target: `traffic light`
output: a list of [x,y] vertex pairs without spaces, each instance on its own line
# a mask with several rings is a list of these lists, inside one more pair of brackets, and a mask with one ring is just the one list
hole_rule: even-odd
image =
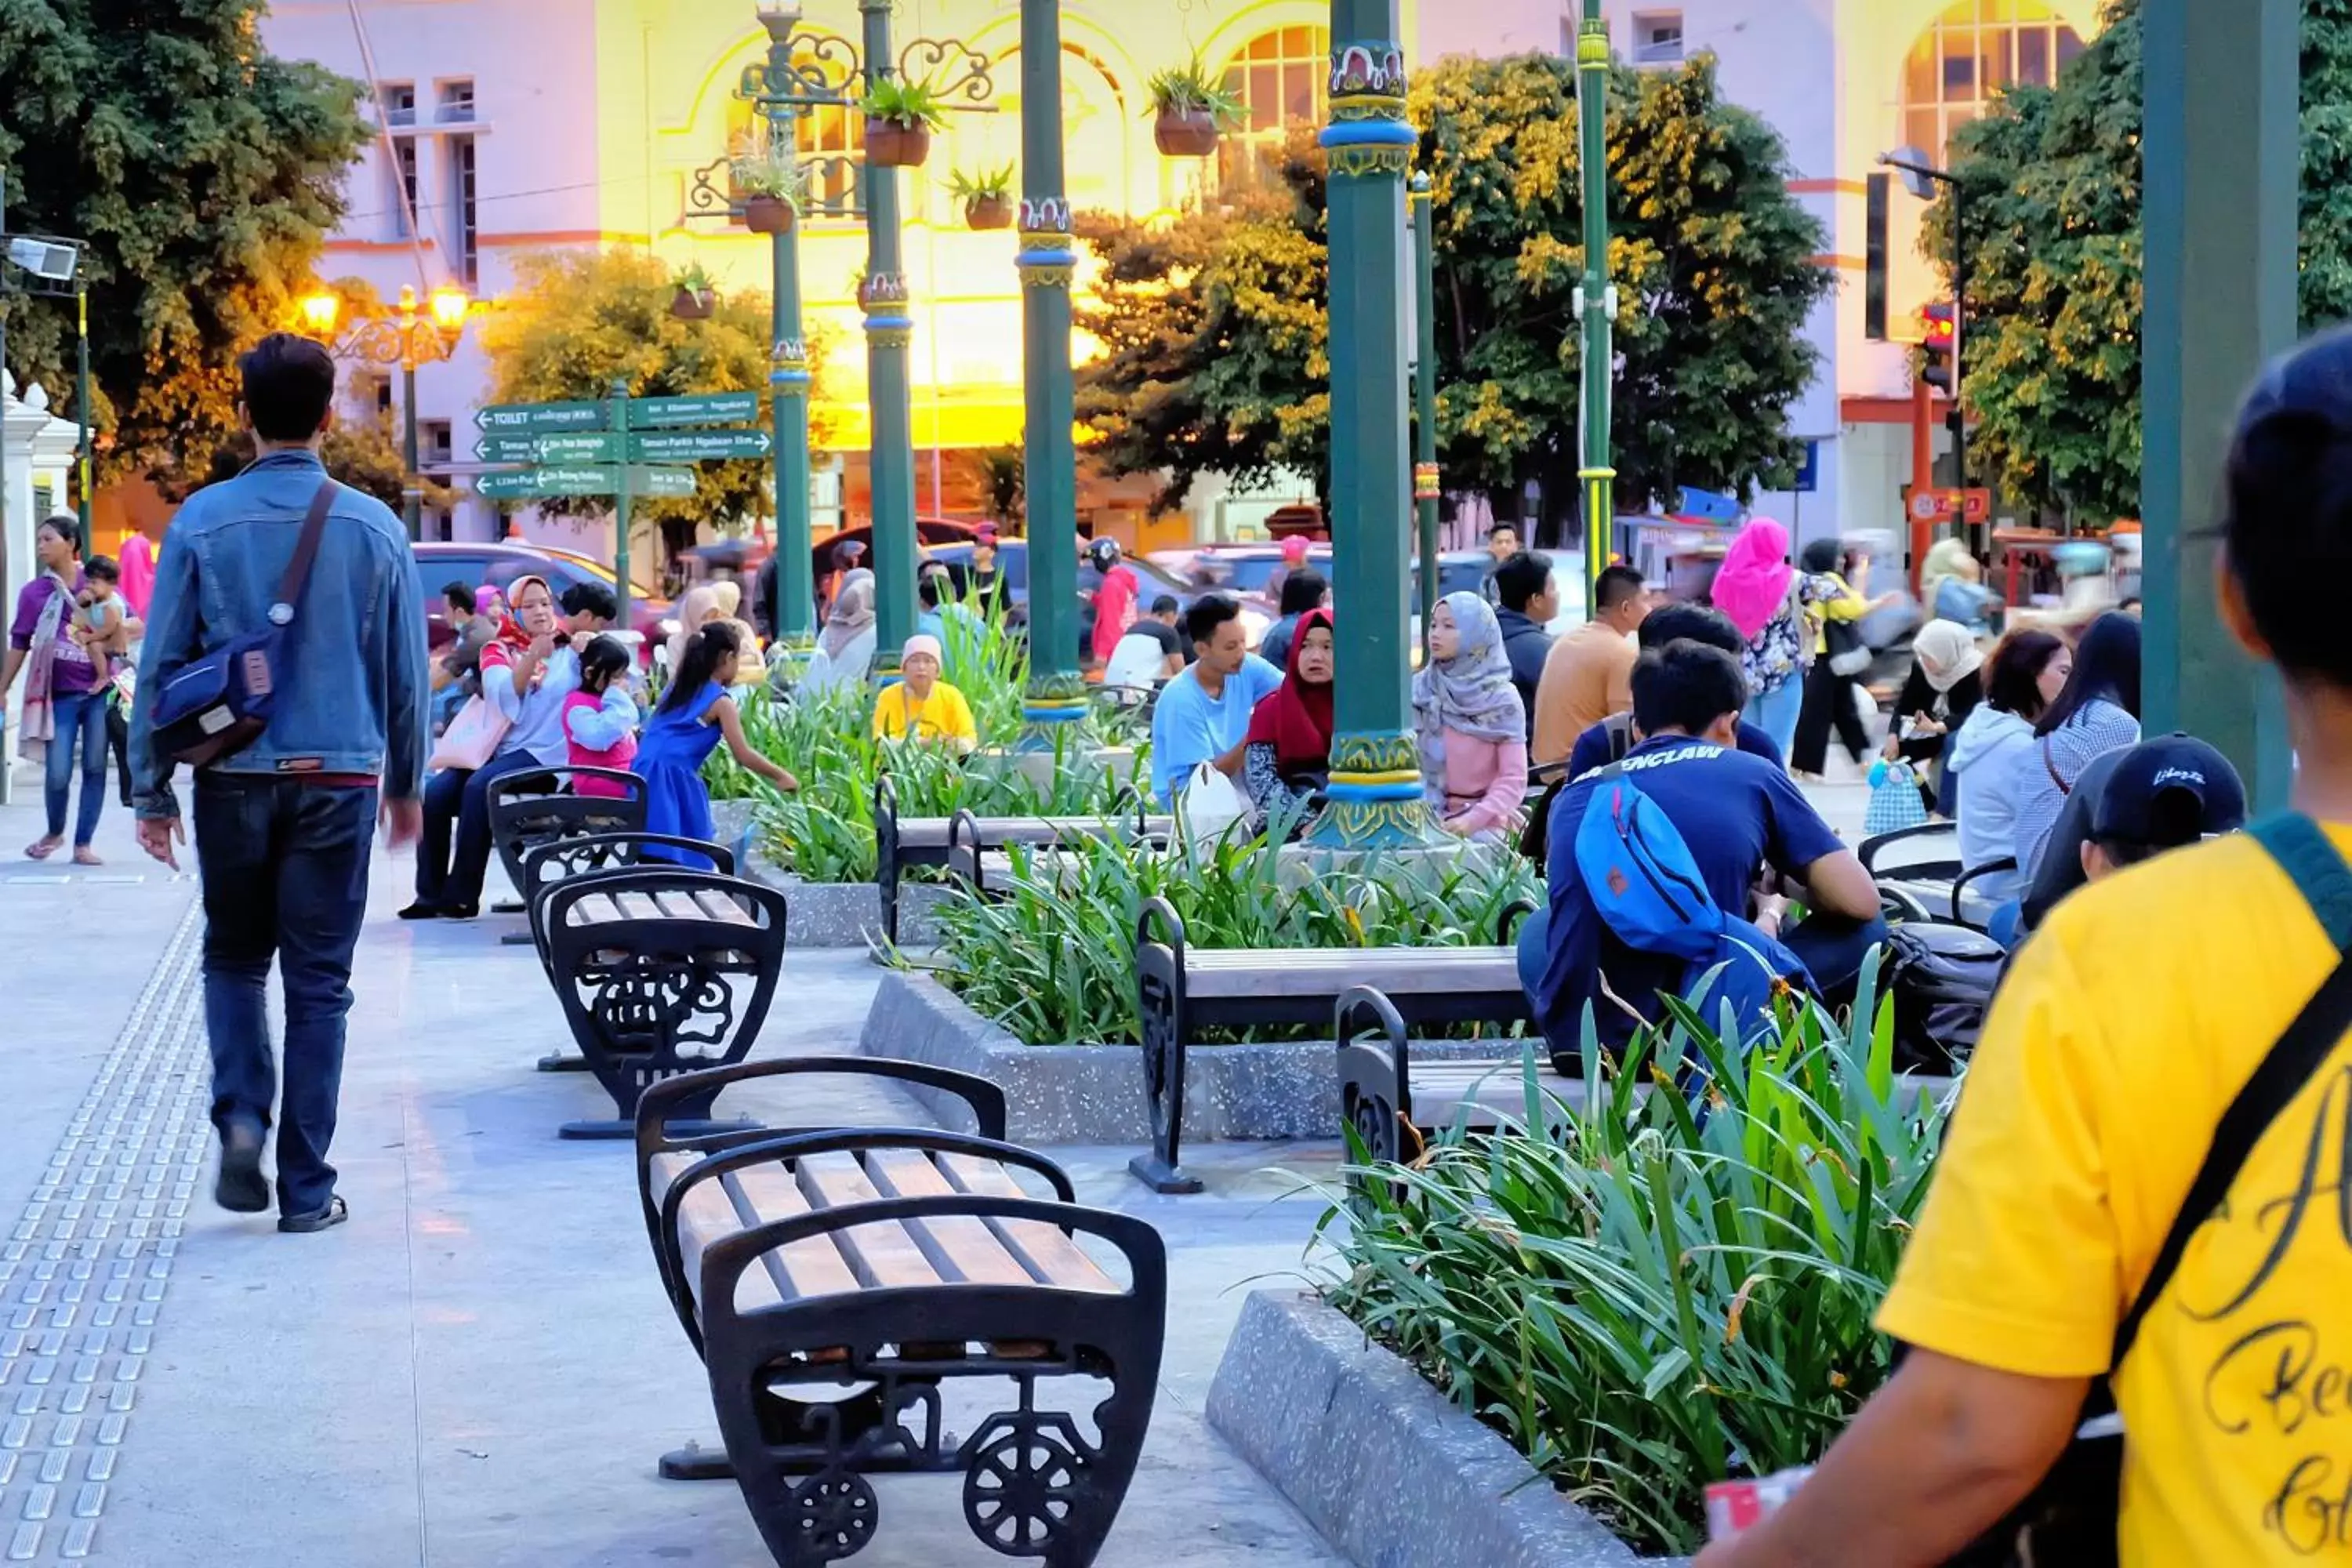
[[1923,364],[1921,377],[1927,385],[1949,395],[1955,391],[1958,376],[1958,309],[1953,301],[1940,301],[1925,306],[1921,311]]

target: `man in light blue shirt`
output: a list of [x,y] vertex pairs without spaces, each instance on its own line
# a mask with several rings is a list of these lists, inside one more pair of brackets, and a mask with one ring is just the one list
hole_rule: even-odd
[[1251,716],[1257,703],[1281,685],[1282,673],[1267,661],[1247,653],[1239,602],[1222,595],[1208,595],[1195,602],[1186,616],[1185,630],[1195,645],[1198,661],[1167,683],[1158,697],[1151,727],[1154,794],[1162,802],[1171,804],[1194,769],[1206,762],[1230,775],[1238,770]]

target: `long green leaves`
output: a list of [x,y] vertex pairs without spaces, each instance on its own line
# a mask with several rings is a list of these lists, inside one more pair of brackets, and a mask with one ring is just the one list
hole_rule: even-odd
[[[1356,1166],[1356,1191],[1325,1218],[1339,1265],[1325,1285],[1335,1303],[1519,1446],[1539,1468],[1641,1547],[1686,1552],[1703,1542],[1702,1488],[1711,1480],[1811,1462],[1888,1372],[1888,1348],[1869,1325],[1891,1278],[1941,1139],[1945,1108],[1885,1068],[1889,1011],[1874,1004],[1874,973],[1846,1031],[1816,1008],[1783,999],[1778,1030],[1741,1056],[1683,1005],[1666,1030],[1642,1038],[1579,1110],[1531,1100],[1527,1122],[1493,1134],[1446,1130],[1417,1166]],[[1648,1054],[1672,1055],[1679,1039],[1705,1071],[1691,1099],[1662,1084]]]

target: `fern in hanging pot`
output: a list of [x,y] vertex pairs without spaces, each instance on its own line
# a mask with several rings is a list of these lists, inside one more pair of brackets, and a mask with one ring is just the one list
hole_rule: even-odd
[[789,232],[793,227],[806,190],[804,173],[790,151],[772,148],[762,153],[743,155],[730,161],[730,181],[742,203],[741,220],[754,233],[772,235]]
[[932,132],[945,129],[944,109],[940,97],[927,82],[913,82],[895,76],[876,80],[860,104],[865,115],[865,153],[870,167],[920,167],[928,158]]
[[680,270],[675,280],[676,288],[668,312],[676,319],[682,321],[700,321],[709,319],[715,304],[715,283],[700,262],[696,262]]
[[1154,140],[1161,155],[1172,157],[1206,157],[1215,151],[1222,131],[1238,123],[1245,109],[1240,98],[1209,75],[1197,54],[1186,65],[1161,70],[1148,79],[1147,90],[1155,119]]
[[999,230],[1010,227],[1013,220],[1013,200],[1012,190],[1015,166],[1009,162],[998,170],[982,170],[975,174],[967,174],[961,169],[950,172],[950,193],[963,203],[967,226],[973,230]]

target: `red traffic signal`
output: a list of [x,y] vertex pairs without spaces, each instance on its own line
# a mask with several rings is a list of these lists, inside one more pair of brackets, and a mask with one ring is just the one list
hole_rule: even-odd
[[1921,311],[1923,363],[1921,375],[1926,384],[1948,394],[1955,390],[1958,341],[1958,306],[1953,301],[1940,301],[1925,306]]

